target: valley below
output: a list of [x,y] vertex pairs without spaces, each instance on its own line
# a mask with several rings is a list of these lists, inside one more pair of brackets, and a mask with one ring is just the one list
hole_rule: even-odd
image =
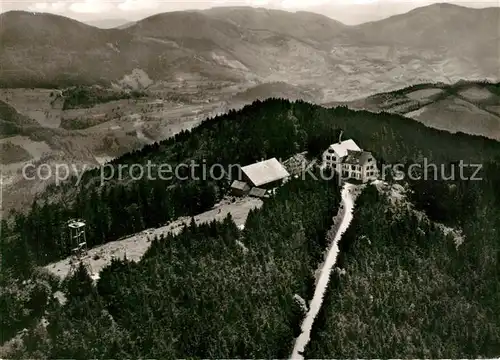
[[[397,81],[383,81],[356,75],[365,82],[361,87],[355,75],[337,87],[335,94],[324,81],[298,85],[280,81],[255,84],[225,82],[220,84],[191,80],[159,84],[143,90],[140,98],[115,100],[64,109],[64,98],[57,97],[58,89],[0,89],[0,99],[10,111],[4,111],[3,121],[14,126],[15,131],[2,134],[0,145],[10,150],[2,152],[2,183],[4,190],[2,210],[19,209],[29,204],[38,193],[56,180],[55,170],[58,165],[78,169],[88,169],[101,166],[123,154],[163,140],[194,128],[206,119],[221,115],[231,110],[238,110],[254,101],[275,98],[306,101],[327,106],[346,105],[353,109],[390,112],[403,115],[437,129],[483,136],[500,140],[500,96],[495,83],[468,81],[432,83],[407,87]],[[28,180],[23,174],[23,168],[30,163],[31,169],[50,168],[53,176],[48,177],[42,173],[33,174]],[[100,87],[83,87],[91,92]],[[362,91],[349,90],[349,85]]]
[[[158,14],[116,29],[100,29],[59,15],[13,11],[0,14],[2,43],[0,79],[0,145],[4,150],[1,157],[3,194],[2,211],[25,206],[54,179],[25,181],[22,175],[23,166],[30,163],[52,169],[60,163],[89,167],[99,166],[123,154],[191,129],[204,120],[267,98],[302,100],[321,105],[347,105],[352,108],[400,113],[437,129],[459,131],[498,139],[500,135],[498,124],[498,93],[491,99],[475,101],[463,95],[445,98],[408,99],[390,105],[382,95],[420,84],[454,84],[462,80],[500,82],[497,49],[500,44],[500,33],[494,25],[497,8],[479,10],[444,4],[436,4],[371,23],[349,26],[319,14],[248,8],[229,7]],[[482,24],[471,35],[467,26],[469,22]],[[408,28],[425,25],[416,37]],[[22,30],[20,23],[30,24]]]
[[[142,148],[145,145],[160,141],[197,126],[204,120],[225,113],[230,108],[223,95],[224,90],[200,100],[185,101],[169,98],[168,91],[150,91],[141,99],[116,100],[87,107],[62,110],[62,103],[54,103],[52,96],[58,89],[0,89],[0,102],[7,104],[16,115],[27,119],[29,125],[21,124],[13,134],[1,134],[0,145],[10,149],[2,152],[1,161],[3,194],[2,211],[14,208],[19,209],[31,203],[35,195],[56,181],[56,166],[66,166],[77,169],[88,169],[100,166],[127,152]],[[30,163],[32,170],[45,166],[45,173],[31,173],[28,180],[23,174],[23,168]],[[8,112],[4,117],[4,121],[16,124],[17,118]],[[183,94],[177,91],[169,95],[191,97],[191,93]],[[240,108],[245,102],[234,102],[233,108]],[[233,86],[227,92],[235,91]],[[188,84],[184,90],[189,91]]]
[[[500,126],[499,7],[480,9],[438,3],[380,20],[350,26],[318,13],[247,7],[222,7],[161,13],[114,27],[103,28],[60,15],[18,10],[0,13],[0,263],[0,358],[289,358],[492,358],[500,353],[500,272]],[[167,176],[160,165],[169,165]]]

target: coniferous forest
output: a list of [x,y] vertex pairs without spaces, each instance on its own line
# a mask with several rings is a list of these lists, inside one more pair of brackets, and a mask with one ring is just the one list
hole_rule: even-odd
[[[452,236],[444,234],[434,222],[424,221],[416,212],[405,207],[394,206],[373,187],[366,190],[357,201],[354,219],[340,243],[341,257],[337,263],[347,272],[342,276],[337,275],[329,287],[320,313],[313,329],[313,334],[305,354],[306,358],[474,358],[480,356],[492,358],[500,354],[500,266],[499,262],[500,220],[500,197],[491,196],[497,183],[489,183],[490,192],[481,193],[462,183],[464,194],[476,193],[469,200],[467,212],[447,221],[455,226],[459,224],[464,233],[464,242],[457,247]],[[451,204],[449,194],[442,193],[442,198],[430,200],[444,211],[463,205],[458,201]],[[451,182],[451,186],[457,191],[460,182]],[[439,186],[430,191],[438,191]]]
[[[73,180],[59,187],[49,187],[25,213],[12,213],[2,224],[2,287],[11,289],[0,294],[0,309],[4,324],[3,341],[25,327],[30,328],[23,347],[11,356],[22,358],[116,358],[127,357],[172,358],[198,357],[203,358],[283,358],[289,355],[304,315],[293,297],[312,298],[315,271],[327,246],[325,236],[339,205],[340,192],[336,182],[292,180],[259,210],[251,211],[243,232],[228,218],[222,223],[188,226],[180,235],[156,239],[141,262],[116,261],[103,271],[95,287],[83,268],[63,284],[36,268],[69,255],[65,226],[69,218],[78,217],[87,220],[87,242],[93,246],[210,209],[227,192],[232,173],[219,180],[111,180],[101,185],[99,169],[87,172],[78,186]],[[199,127],[112,161],[113,165],[153,162],[160,164],[200,163],[243,166],[270,157],[285,159],[306,149],[313,158],[338,139],[339,132],[373,153],[379,164],[427,162],[449,166],[458,161],[482,165],[482,181],[409,181],[410,201],[433,221],[462,229],[466,239],[459,248],[432,223],[424,223],[411,211],[392,207],[371,187],[358,199],[353,223],[342,240],[339,264],[348,274],[334,280],[315,325],[306,357],[457,357],[498,355],[500,334],[499,288],[500,194],[500,143],[484,138],[438,131],[398,115],[349,110],[345,107],[326,109],[309,103],[270,99],[204,122]],[[65,293],[68,301],[62,306],[50,295],[57,289]],[[49,323],[45,330],[37,323],[43,315]]]
[[322,251],[326,246],[325,237],[339,202],[339,190],[335,183],[297,180],[288,183],[260,210],[250,213],[245,230],[241,232],[229,216],[223,223],[214,222],[206,225],[192,224],[184,229],[180,235],[156,239],[139,265],[128,261],[116,261],[103,271],[96,287],[91,286],[92,281],[83,267],[61,287],[70,301],[63,307],[56,307],[49,312],[47,335],[42,337],[34,331],[31,335],[28,348],[18,357],[41,353],[51,358],[139,358],[181,358],[187,355],[199,358],[235,358],[244,356],[278,358],[285,358],[299,330],[302,314],[293,294],[308,298],[314,284],[312,268],[321,261]]

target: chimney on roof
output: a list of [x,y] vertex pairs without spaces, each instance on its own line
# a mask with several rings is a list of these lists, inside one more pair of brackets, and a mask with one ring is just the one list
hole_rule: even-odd
[[339,144],[341,143],[341,139],[343,134],[343,130],[341,130],[339,137],[339,142],[338,140]]

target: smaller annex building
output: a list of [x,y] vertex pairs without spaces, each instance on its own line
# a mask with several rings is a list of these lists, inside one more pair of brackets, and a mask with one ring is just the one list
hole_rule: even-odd
[[242,181],[236,180],[232,183],[231,188],[232,194],[236,196],[243,196],[247,194],[251,189],[251,187],[246,183]]
[[272,158],[267,160],[255,163],[241,168],[243,176],[243,180],[252,187],[260,187],[270,189],[282,185],[283,183],[290,175],[281,163],[276,158]]
[[[290,176],[288,172],[280,162],[275,157],[267,160],[248,165],[241,168],[241,180],[236,180],[232,182],[231,189],[232,193],[237,196],[242,196],[249,193],[262,195],[264,190],[268,190],[282,185]],[[256,188],[262,190],[255,190]]]

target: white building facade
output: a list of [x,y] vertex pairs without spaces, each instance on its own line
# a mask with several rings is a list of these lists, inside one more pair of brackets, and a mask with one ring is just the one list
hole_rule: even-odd
[[329,167],[331,168],[344,179],[351,179],[360,181],[364,183],[369,181],[376,180],[379,175],[376,160],[369,151],[363,151],[353,140],[349,139],[330,146],[323,154],[323,166]]
[[342,176],[345,180],[346,178],[355,179],[361,181],[364,183],[370,181],[376,180],[379,175],[375,158],[374,158],[370,152],[362,151],[348,151],[348,155],[343,159],[341,167],[342,167]]
[[334,169],[338,173],[340,173],[342,169],[342,159],[347,155],[348,151],[362,151],[358,146],[353,140],[349,139],[335,144],[330,145],[328,149],[323,153],[323,164],[329,167]]

